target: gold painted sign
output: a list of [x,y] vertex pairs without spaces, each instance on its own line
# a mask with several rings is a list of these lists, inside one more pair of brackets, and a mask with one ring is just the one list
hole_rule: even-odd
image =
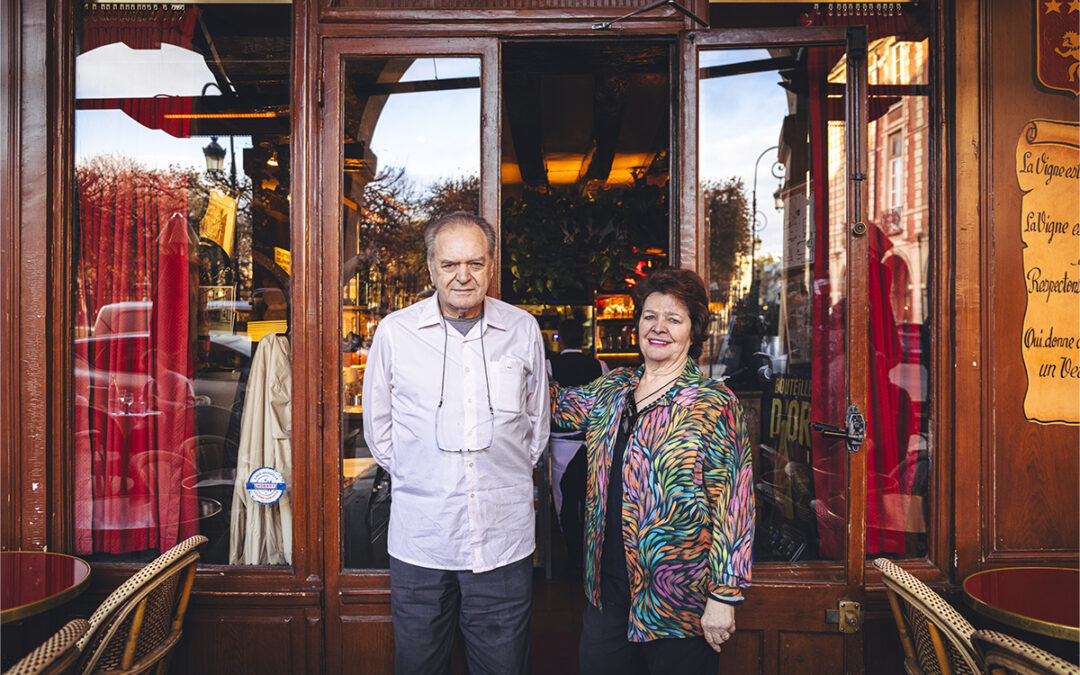
[[207,209],[200,223],[199,230],[200,237],[206,238],[218,244],[225,252],[226,256],[231,256],[235,237],[235,226],[237,207],[237,199],[214,187],[209,193]]
[[1022,331],[1022,355],[1027,376],[1024,413],[1027,420],[1045,424],[1080,424],[1080,125],[1073,121],[1031,120],[1023,130],[1016,149],[1016,175],[1022,193],[1020,230],[1023,244],[1023,265],[1026,305]]
[[289,250],[278,247],[274,247],[274,259],[276,264],[288,274],[291,275],[291,253]]

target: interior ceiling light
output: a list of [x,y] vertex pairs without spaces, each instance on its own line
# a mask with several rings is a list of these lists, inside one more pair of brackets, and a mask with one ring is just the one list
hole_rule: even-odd
[[268,166],[275,167],[279,166],[279,162],[276,150],[272,150],[270,155],[266,163]]

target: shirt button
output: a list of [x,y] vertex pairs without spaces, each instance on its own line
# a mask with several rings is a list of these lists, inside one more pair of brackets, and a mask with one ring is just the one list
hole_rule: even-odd
[[470,499],[474,499],[475,498],[475,494],[474,493],[470,493],[469,495]]
[[474,466],[474,463],[471,461],[468,462],[468,467],[471,468]]
[[467,373],[471,372],[471,371],[470,367],[466,366],[465,368],[465,372]]

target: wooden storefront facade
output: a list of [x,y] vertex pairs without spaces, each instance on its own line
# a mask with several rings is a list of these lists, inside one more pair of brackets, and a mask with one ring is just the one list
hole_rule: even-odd
[[[903,560],[904,568],[955,599],[962,578],[987,567],[1033,564],[1074,567],[1080,564],[1080,437],[1077,425],[1035,422],[1024,410],[1028,379],[1021,351],[1025,306],[1021,191],[1017,185],[1016,148],[1030,120],[1078,121],[1077,96],[1040,85],[1036,76],[1035,2],[937,0],[917,3],[929,29],[929,206],[933,214],[930,232],[930,450],[933,456],[926,556]],[[591,24],[625,15],[641,5],[623,0],[530,1],[296,0],[292,5],[291,223],[293,508],[295,528],[291,566],[274,567],[205,566],[199,570],[176,666],[179,672],[392,672],[393,639],[387,573],[346,569],[339,543],[343,536],[339,454],[344,430],[336,421],[340,397],[338,256],[341,191],[339,176],[343,95],[338,85],[348,59],[376,55],[473,55],[483,63],[480,210],[491,222],[499,222],[499,120],[503,112],[498,66],[505,44],[541,40],[572,43],[598,37]],[[74,30],[76,3],[66,0],[3,0],[3,64],[0,250],[0,547],[74,552],[73,360]],[[865,510],[851,507],[840,561],[757,564],[735,640],[721,655],[722,673],[903,672],[882,582],[867,553]],[[602,37],[660,43],[672,54],[671,250],[678,265],[705,272],[705,235],[698,226],[696,50],[714,46],[847,45],[846,26],[798,26],[805,4],[689,1],[685,9],[711,23],[707,29],[667,6],[615,24]],[[134,569],[129,564],[95,564],[92,588],[69,613],[84,615]],[[847,459],[848,504],[865,502],[867,462],[858,452]],[[845,600],[861,603],[861,629],[842,634],[826,615]],[[866,275],[849,267],[848,301],[855,322],[866,303]],[[867,410],[867,380],[855,370],[845,380],[847,397]],[[850,259],[865,258],[866,238],[850,238]],[[855,76],[848,81],[856,107],[866,101]],[[533,623],[580,620],[575,609]],[[865,358],[854,339],[849,359]]]

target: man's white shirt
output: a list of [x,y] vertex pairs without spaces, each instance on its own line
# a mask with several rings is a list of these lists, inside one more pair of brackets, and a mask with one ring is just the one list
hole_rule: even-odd
[[[384,317],[377,330],[365,366],[362,403],[365,439],[373,457],[392,477],[392,503],[388,541],[388,554],[407,563],[434,569],[488,571],[531,555],[535,547],[532,472],[548,441],[550,410],[542,335],[533,316],[502,301],[487,297],[482,319],[464,335],[444,322],[435,296]],[[488,385],[495,418],[491,448],[475,452],[447,452],[443,450],[482,447],[489,436]],[[443,451],[437,447],[435,432],[445,345],[444,409],[438,414]]]

